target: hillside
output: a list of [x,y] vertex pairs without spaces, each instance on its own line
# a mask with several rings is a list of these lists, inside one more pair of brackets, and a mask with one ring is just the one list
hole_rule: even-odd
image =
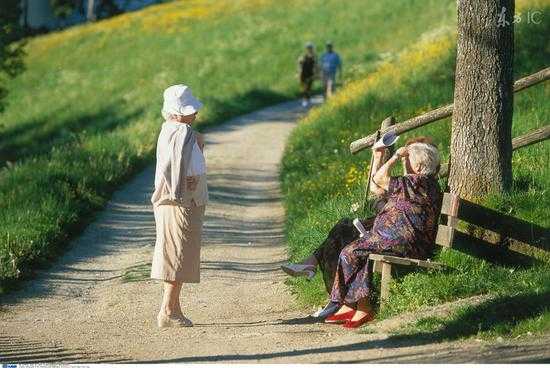
[[32,274],[32,270],[41,265],[48,265],[51,259],[63,251],[68,239],[93,219],[94,212],[103,206],[114,189],[152,160],[157,131],[162,123],[159,112],[163,88],[173,83],[186,82],[206,105],[199,118],[201,126],[217,124],[230,117],[276,102],[296,97],[299,88],[296,79],[296,61],[306,41],[321,45],[330,38],[344,59],[345,78],[352,80],[370,71],[380,58],[390,57],[428,30],[438,27],[452,16],[452,2],[436,0],[413,2],[406,0],[383,2],[356,0],[346,2],[346,6],[335,0],[241,0],[231,1],[197,0],[178,1],[150,7],[140,11],[30,39],[27,44],[26,71],[10,83],[7,109],[0,118],[0,291],[14,285],[13,281]]
[[[373,71],[342,88],[333,100],[311,112],[293,133],[287,146],[281,175],[287,211],[287,233],[292,258],[299,261],[324,240],[329,229],[342,217],[357,217],[362,215],[352,210],[361,201],[370,153],[366,151],[354,156],[349,153],[349,142],[378,130],[382,120],[390,115],[402,121],[452,101],[456,50],[455,20],[453,16],[436,27],[430,27],[399,51],[370,66]],[[468,296],[487,293],[498,296],[497,300],[480,306],[461,309],[447,319],[427,319],[414,326],[414,331],[439,332],[442,338],[480,336],[519,336],[528,332],[547,331],[550,327],[550,283],[548,263],[541,262],[526,268],[500,266],[451,250],[440,253],[436,259],[450,266],[451,272],[411,273],[393,283],[389,307],[379,312],[381,318]],[[487,198],[487,206],[546,227],[550,226],[550,198],[548,191],[550,180],[550,144],[545,142],[515,152],[513,157],[514,191],[508,196]],[[517,14],[523,14],[524,21],[516,24],[514,68],[516,79],[548,66],[550,51],[546,36],[550,30],[550,3],[546,1],[517,1]],[[538,127],[547,125],[550,119],[550,85],[546,83],[515,95],[513,130],[514,137]],[[432,135],[447,162],[450,136],[450,118],[403,135],[402,140],[417,135]],[[293,287],[305,304],[321,304],[326,298],[319,276],[313,284],[301,280],[293,281]],[[538,24],[525,22],[525,14],[530,11],[541,12],[543,20]],[[448,6],[455,7],[450,0]]]

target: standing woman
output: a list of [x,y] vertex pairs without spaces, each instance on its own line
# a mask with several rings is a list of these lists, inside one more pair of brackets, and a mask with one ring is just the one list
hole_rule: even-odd
[[299,68],[299,73],[300,83],[302,90],[303,95],[302,106],[307,107],[310,103],[311,95],[311,91],[314,79],[316,74],[317,68],[317,58],[314,50],[314,46],[310,41],[306,45],[306,50],[305,54],[300,57],[298,62]]
[[155,188],[151,200],[153,204],[156,227],[156,240],[150,278],[163,280],[164,293],[160,310],[157,319],[158,327],[170,327],[174,326],[189,327],[193,325],[191,321],[183,315],[179,299],[180,293],[183,283],[200,283],[200,252],[203,217],[208,197],[205,160],[202,152],[204,144],[201,135],[192,129],[192,125],[202,104],[193,96],[189,87],[180,84],[169,87],[164,92],[162,115],[165,120],[158,138],[156,158]]

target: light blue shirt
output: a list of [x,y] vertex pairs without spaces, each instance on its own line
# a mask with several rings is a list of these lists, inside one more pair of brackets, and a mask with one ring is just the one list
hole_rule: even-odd
[[336,74],[337,69],[341,66],[341,62],[340,58],[338,54],[334,52],[327,52],[322,55],[321,60],[321,66],[323,73],[332,75]]

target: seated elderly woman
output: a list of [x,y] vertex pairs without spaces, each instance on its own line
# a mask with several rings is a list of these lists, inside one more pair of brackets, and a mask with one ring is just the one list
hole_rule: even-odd
[[[381,159],[385,149],[379,143],[373,146],[374,155],[373,168],[375,172],[371,182],[371,191],[380,197],[384,198],[384,202],[373,222],[370,230],[364,237],[354,240],[341,249],[337,260],[318,259],[316,255],[328,253],[317,250],[314,255],[300,264],[282,267],[288,274],[296,275],[314,272],[317,264],[335,263],[334,279],[330,292],[332,305],[341,306],[339,310],[324,321],[328,323],[343,323],[345,328],[356,328],[373,319],[373,312],[369,301],[372,279],[372,263],[368,262],[368,254],[375,253],[414,258],[427,258],[432,252],[435,238],[441,195],[436,177],[439,170],[440,159],[437,148],[425,138],[418,138],[408,142],[406,146],[399,149],[385,164],[381,166]],[[403,162],[405,175],[396,177],[390,177],[391,168],[400,160]]]

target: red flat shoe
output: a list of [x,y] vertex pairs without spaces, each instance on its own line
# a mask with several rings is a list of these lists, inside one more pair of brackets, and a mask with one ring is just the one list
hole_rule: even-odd
[[355,310],[351,310],[351,311],[336,315],[337,314],[328,317],[325,319],[325,323],[344,323],[350,320],[354,316],[355,312]]
[[369,313],[360,319],[356,321],[347,320],[344,324],[343,326],[344,328],[353,329],[357,328],[368,322],[373,320],[374,316]]

